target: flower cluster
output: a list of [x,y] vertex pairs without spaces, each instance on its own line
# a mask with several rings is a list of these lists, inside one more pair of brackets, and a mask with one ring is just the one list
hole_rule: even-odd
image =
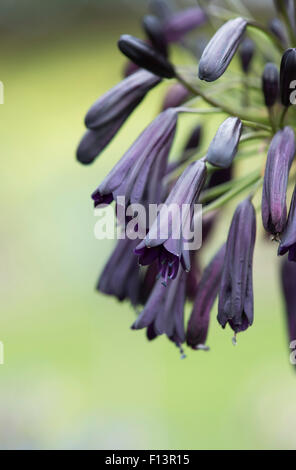
[[[131,204],[139,204],[147,208],[154,204],[160,205],[154,219],[150,220],[141,239],[120,239],[100,277],[97,289],[122,301],[128,299],[137,313],[132,330],[146,329],[148,339],[152,340],[163,334],[179,347],[184,358],[184,343],[195,350],[208,350],[206,345],[211,313],[218,296],[218,323],[224,328],[229,325],[235,336],[250,327],[254,320],[253,279],[253,256],[256,238],[256,213],[261,210],[262,223],[271,243],[278,243],[278,255],[284,257],[281,271],[290,341],[296,340],[296,185],[291,196],[290,185],[295,184],[296,118],[293,107],[296,102],[296,49],[290,47],[296,44],[296,26],[293,2],[270,1],[269,22],[262,25],[240,0],[236,2],[236,11],[221,7],[215,2],[200,2],[199,6],[176,12],[165,0],[151,1],[151,12],[142,19],[143,39],[123,33],[118,42],[119,49],[127,58],[123,80],[99,99],[86,114],[85,123],[87,130],[78,147],[77,158],[83,164],[92,163],[105,148],[150,91],[161,83],[167,86],[159,114],[139,136],[93,193],[92,198],[96,208],[116,202],[118,208],[118,197],[124,198],[124,211]],[[207,266],[201,268],[199,249],[191,247],[183,222],[190,228],[194,227],[196,203],[203,204],[202,230],[203,234],[203,250],[223,207],[234,200],[236,205],[228,233],[223,243]],[[178,122],[185,113],[192,117],[192,126],[188,132],[188,138],[178,158],[170,159]],[[202,138],[208,120],[220,114],[226,116],[209,144]],[[192,55],[192,66],[179,67],[171,61],[173,47]],[[187,300],[192,303],[192,313],[186,325],[184,311]],[[240,161],[248,158],[250,171],[246,174],[241,173]],[[208,34],[208,41],[200,54],[194,44],[201,43]],[[127,230],[130,215],[120,219],[123,231]],[[196,114],[201,122],[193,121]],[[212,34],[213,25],[219,25]]]

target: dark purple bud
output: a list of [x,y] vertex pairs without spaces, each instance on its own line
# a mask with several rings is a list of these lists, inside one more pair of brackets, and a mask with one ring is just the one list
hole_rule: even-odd
[[284,231],[281,236],[280,247],[279,245],[278,255],[283,255],[288,252],[289,253],[288,257],[290,261],[296,262],[296,186],[295,186],[291,202],[288,219],[287,224]]
[[286,315],[288,331],[289,338],[290,342],[294,342],[296,339],[296,264],[292,262],[288,261],[288,259],[284,259],[282,265],[281,274],[282,288],[284,296],[286,311]]
[[295,136],[292,127],[285,127],[284,129],[277,132],[271,142],[268,152],[264,178],[262,198],[262,218],[264,227],[266,231],[274,235],[278,235],[284,230],[287,218],[286,197],[287,187],[289,172],[295,153]]
[[147,328],[148,332],[148,338],[153,339],[158,336],[164,334],[179,347],[185,341],[184,320],[184,312],[186,284],[186,273],[180,271],[175,280],[169,280],[167,285],[164,286],[161,279],[158,280],[143,310],[131,328],[137,330]]
[[150,15],[146,15],[143,19],[143,27],[147,35],[151,42],[151,44],[158,52],[166,57],[168,56],[168,51],[167,42],[165,37],[162,23],[156,16]]
[[186,338],[187,336],[187,344],[191,346],[193,349],[197,349],[201,348],[205,345],[207,337],[210,317],[210,313],[218,293],[220,285],[226,249],[226,244],[224,244],[204,271],[196,293],[194,305],[188,324]]
[[225,23],[216,33],[212,38],[206,47],[202,55],[199,65],[199,79],[211,82],[217,80],[225,71],[229,65],[241,42],[245,32],[247,24],[246,20],[242,18],[236,18]]
[[120,301],[127,299],[131,300],[132,305],[136,306],[140,303],[141,287],[141,281],[140,270],[137,259],[134,255],[133,251],[138,241],[126,238],[118,241],[116,247],[104,268],[97,285],[97,290],[105,294],[116,297]]
[[280,71],[280,85],[281,101],[283,105],[287,107],[293,104],[293,99],[291,102],[291,97],[292,93],[296,86],[296,48],[291,48],[286,50],[282,57]]
[[254,56],[255,50],[255,46],[254,42],[249,38],[247,38],[243,40],[239,49],[239,54],[243,71],[247,74],[248,74],[252,60]]
[[256,235],[256,216],[254,208],[250,200],[246,198],[237,208],[234,214],[228,235],[219,296],[218,315],[217,319],[224,329],[228,322],[235,333],[246,330],[253,322],[253,289],[252,272],[253,254]]
[[169,18],[172,14],[173,13],[172,8],[169,2],[165,0],[151,0],[149,3],[149,9],[153,15],[157,16],[160,20],[165,20]]
[[135,252],[139,257],[139,263],[142,265],[148,265],[158,259],[160,268],[160,272],[165,281],[168,279],[174,279],[177,275],[180,263],[185,271],[190,271],[191,266],[190,261],[190,253],[186,237],[183,232],[182,227],[178,227],[180,231],[176,234],[176,229],[174,220],[180,220],[180,213],[183,206],[187,205],[190,209],[187,214],[190,227],[193,219],[193,211],[194,205],[197,201],[206,179],[206,166],[205,162],[200,160],[190,164],[179,178],[175,184],[158,214],[147,235],[141,243],[137,247]]
[[281,42],[284,48],[285,47],[287,46],[288,39],[287,41],[287,36],[285,28],[282,22],[279,18],[274,18],[269,24],[269,29]]
[[77,158],[82,163],[91,163],[98,155],[109,143],[133,111],[141,102],[149,91],[161,82],[160,78],[144,70],[140,70],[125,79],[98,99],[88,112],[85,119],[85,124],[91,131],[87,132],[83,138],[77,150]]
[[125,55],[136,64],[140,67],[146,69],[154,74],[164,78],[175,78],[175,70],[172,64],[162,55],[153,48],[143,41],[137,38],[130,35],[122,35],[118,42],[118,46],[121,52]]
[[177,42],[181,40],[186,34],[205,23],[207,19],[204,11],[198,7],[195,7],[182,10],[170,16],[167,20],[164,25],[165,37],[168,42]]
[[267,63],[265,66],[262,78],[262,87],[266,106],[271,107],[275,104],[278,98],[279,92],[279,74],[277,66],[273,63]]
[[106,203],[109,203],[118,196],[124,196],[126,205],[130,203],[140,203],[145,204],[146,200],[150,203],[160,203],[162,199],[163,191],[161,182],[166,171],[168,157],[174,138],[177,124],[178,112],[176,109],[168,109],[159,115],[144,131],[120,160],[92,195],[95,206]]
[[167,110],[165,109],[177,107],[184,103],[184,102],[190,95],[189,91],[181,84],[177,83],[175,83],[169,87],[162,106],[162,110]]
[[216,134],[209,147],[206,158],[208,162],[215,166],[222,168],[227,168],[231,165],[234,158],[237,152],[238,146],[242,131],[242,123],[239,118],[230,117],[225,120],[220,126]]

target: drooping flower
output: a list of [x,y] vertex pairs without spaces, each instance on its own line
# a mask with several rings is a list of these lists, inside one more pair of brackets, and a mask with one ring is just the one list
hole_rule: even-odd
[[168,56],[168,47],[167,42],[165,37],[162,23],[156,16],[152,15],[146,15],[143,19],[143,27],[153,47],[161,54],[166,57]]
[[276,236],[284,230],[287,218],[286,197],[287,187],[289,172],[295,153],[295,137],[293,129],[287,126],[282,130],[278,131],[274,136],[271,142],[268,152],[264,178],[262,198],[262,218],[264,227],[266,231]]
[[206,47],[202,55],[199,65],[199,79],[211,82],[217,80],[225,71],[229,65],[241,42],[247,26],[247,21],[242,18],[236,18],[225,23],[214,35]]
[[267,63],[265,66],[262,78],[262,87],[266,106],[271,107],[275,104],[278,98],[279,92],[279,74],[277,66],[273,63]]
[[281,236],[280,245],[278,251],[278,255],[285,255],[288,251],[288,257],[289,261],[293,261],[296,262],[296,188],[295,186],[292,198],[289,212],[287,224],[284,231]]
[[[169,278],[174,279],[177,275],[180,263],[186,271],[190,271],[190,250],[188,250],[188,240],[183,230],[185,225],[186,230],[191,227],[194,205],[197,201],[206,179],[206,166],[204,161],[200,160],[190,164],[177,181],[159,212],[147,235],[144,239],[137,247],[135,252],[139,257],[139,263],[142,265],[149,265],[158,258],[161,273],[166,283]],[[185,211],[182,209],[186,207]]]
[[90,129],[83,138],[77,150],[77,158],[82,163],[91,163],[108,144],[116,134],[120,128],[134,110],[141,102],[149,91],[161,82],[160,78],[144,70],[139,70],[119,83],[97,100],[87,113],[85,120],[86,126]]
[[137,330],[147,328],[147,334],[149,339],[153,339],[158,336],[164,334],[179,347],[185,340],[184,317],[184,308],[186,297],[186,273],[180,270],[175,280],[169,280],[166,287],[159,278],[144,308],[132,326],[132,329]]
[[204,271],[196,292],[194,306],[188,323],[186,336],[187,342],[193,349],[198,349],[203,348],[206,342],[208,331],[210,317],[210,313],[218,293],[220,285],[226,248],[226,244],[223,245],[211,261]]
[[250,200],[246,198],[237,208],[234,214],[228,235],[225,257],[219,294],[218,315],[217,319],[224,329],[227,322],[236,333],[246,330],[253,322],[253,289],[252,272],[253,254],[256,235],[256,216],[254,208]]
[[282,289],[283,291],[286,310],[286,316],[288,331],[289,338],[290,342],[295,341],[296,339],[296,264],[289,261],[286,257],[283,261],[281,269],[281,275]]
[[172,64],[163,55],[158,52],[144,41],[140,39],[130,35],[125,34],[121,36],[118,42],[118,46],[121,52],[125,55],[136,64],[140,67],[145,69],[151,72],[160,77],[167,78],[175,78],[175,70]]
[[242,122],[237,118],[233,117],[229,117],[221,124],[216,134],[209,147],[206,158],[208,162],[215,166],[222,168],[226,168],[230,166],[237,152],[238,146],[242,131]]
[[189,91],[183,85],[179,83],[174,83],[176,84],[171,85],[168,90],[165,96],[164,101],[162,106],[162,110],[165,110],[169,108],[177,107],[184,103],[184,102],[190,95]]
[[205,23],[207,19],[205,12],[201,8],[197,7],[193,7],[185,10],[182,10],[169,16],[164,23],[164,32],[167,42],[177,42],[181,40],[186,34]]
[[242,69],[246,74],[248,74],[250,69],[251,63],[254,56],[255,50],[255,45],[253,41],[249,38],[245,38],[242,42],[240,47],[239,49],[239,53]]
[[139,203],[143,204],[147,201],[151,203],[161,203],[163,190],[161,182],[166,172],[167,162],[168,157],[175,134],[178,114],[178,110],[174,109],[168,109],[162,113],[147,127],[121,159],[114,167],[92,195],[96,207],[101,204],[110,203],[118,196],[124,196],[126,206],[130,203]]
[[295,91],[296,79],[296,48],[290,48],[285,51],[282,57],[280,71],[280,83],[281,101],[284,106],[288,107],[292,104],[296,104],[291,101],[293,89]]

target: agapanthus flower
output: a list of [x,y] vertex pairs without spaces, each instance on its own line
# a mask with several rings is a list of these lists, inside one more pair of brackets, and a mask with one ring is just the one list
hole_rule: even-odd
[[184,317],[184,309],[186,297],[186,278],[187,274],[183,271],[179,271],[176,280],[169,280],[165,287],[161,279],[158,280],[144,308],[132,326],[132,329],[137,330],[147,328],[147,334],[149,339],[153,339],[158,336],[164,334],[179,347],[185,340]]
[[[191,228],[191,224],[193,216],[193,206],[197,201],[206,179],[206,167],[205,162],[200,160],[189,165],[177,181],[159,212],[147,235],[144,239],[137,247],[135,252],[139,257],[139,263],[142,265],[148,265],[157,259],[159,262],[160,272],[165,281],[169,279],[174,279],[177,275],[180,263],[185,270],[189,271],[191,266],[190,261],[190,253],[187,246],[188,240],[183,230],[184,227],[180,226],[178,233],[175,233],[176,228],[173,220],[180,220],[186,222],[186,226]],[[180,209],[185,206],[188,208],[184,217],[180,217]]]
[[163,188],[161,184],[162,179],[166,172],[168,156],[174,139],[177,124],[178,112],[176,109],[168,109],[162,113],[146,128],[95,191],[92,195],[95,206],[111,202],[119,196],[124,196],[126,206],[130,203],[143,203],[146,201],[157,204],[162,201]]
[[177,107],[181,105],[190,95],[190,93],[186,87],[185,89],[184,85],[178,83],[174,83],[176,84],[171,85],[166,94],[162,105],[162,110],[165,110],[172,107]]
[[296,83],[296,48],[290,48],[286,50],[282,57],[280,71],[280,83],[281,101],[284,106],[288,107],[292,104],[291,99],[291,95],[295,87],[293,89],[293,84],[292,82]]
[[207,19],[205,12],[200,8],[198,7],[188,8],[188,9],[177,12],[169,16],[164,23],[164,32],[167,42],[176,42],[182,39],[186,34],[205,23]]
[[284,229],[287,217],[286,200],[286,196],[289,172],[295,153],[295,137],[293,129],[287,126],[282,130],[278,131],[274,136],[269,147],[264,177],[262,197],[262,218],[264,227],[266,231],[274,235],[280,234]]
[[288,252],[289,261],[293,261],[296,262],[296,188],[295,186],[292,198],[289,212],[288,219],[285,229],[281,236],[279,249],[278,250],[278,255],[283,255]]
[[283,261],[281,269],[281,275],[282,289],[283,291],[286,310],[286,317],[288,330],[288,334],[290,342],[296,341],[296,264],[292,262],[291,263],[286,257]]
[[165,35],[163,29],[162,23],[156,16],[152,15],[146,15],[143,19],[143,27],[150,41],[152,46],[160,53],[166,57],[168,56],[168,47]]
[[218,293],[220,285],[226,248],[224,243],[204,271],[196,292],[194,306],[188,323],[186,336],[187,342],[193,349],[202,349],[206,343],[208,332],[210,317],[210,313]]
[[252,272],[253,254],[256,235],[256,216],[254,208],[249,198],[246,198],[237,208],[234,214],[228,235],[220,289],[219,293],[218,320],[224,329],[228,322],[235,333],[246,330],[253,322],[253,276]]
[[274,106],[278,98],[279,94],[279,74],[277,66],[273,63],[267,63],[265,66],[262,77],[262,87],[265,103],[268,108]]
[[242,18],[236,18],[225,23],[216,33],[212,38],[206,47],[202,55],[199,65],[199,79],[211,82],[216,80],[225,72],[238,48],[243,38],[247,25],[247,21]]
[[230,166],[237,152],[238,146],[242,131],[242,123],[239,118],[230,117],[225,120],[220,126],[208,149],[207,156],[206,158],[208,162],[215,166],[222,168],[226,168]]
[[245,73],[248,74],[250,69],[251,63],[254,56],[255,50],[255,45],[253,41],[249,38],[245,38],[242,42],[240,47],[239,50],[239,54],[242,68]]
[[77,158],[82,163],[91,163],[110,142],[127,119],[134,110],[141,102],[149,91],[160,83],[161,79],[153,74],[144,70],[140,70],[122,81],[97,100],[87,113],[85,120],[86,126],[90,129],[83,138],[77,150]]
[[125,55],[136,64],[140,67],[145,69],[163,78],[171,78],[175,77],[175,70],[172,64],[165,57],[144,41],[140,39],[130,35],[125,34],[121,36],[118,42],[118,46],[121,52]]

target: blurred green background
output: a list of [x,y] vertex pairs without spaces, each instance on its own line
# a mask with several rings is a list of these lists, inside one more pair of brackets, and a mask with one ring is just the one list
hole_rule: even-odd
[[[75,148],[83,132],[83,116],[96,98],[120,80],[124,60],[116,48],[116,41],[121,33],[139,31],[139,21],[145,2],[112,1],[54,1],[38,8],[41,2],[2,2],[0,9],[0,77],[5,87],[5,104],[0,106],[1,194],[1,298],[0,339],[5,344],[5,364],[0,366],[0,449],[19,449],[220,449],[295,448],[296,376],[289,362],[283,306],[278,286],[277,261],[273,246],[268,246],[259,233],[255,256],[255,325],[239,337],[237,348],[232,347],[230,330],[222,331],[216,322],[214,309],[209,338],[210,353],[188,351],[188,359],[181,361],[177,350],[163,337],[149,345],[143,332],[132,332],[129,328],[135,316],[130,307],[96,293],[93,286],[112,248],[112,242],[95,240],[93,232],[95,220],[89,195],[159,109],[164,92],[163,86],[153,91],[124,127],[122,132],[92,166],[84,167],[75,161]],[[227,211],[219,226],[218,239],[225,239],[232,211]],[[192,117],[179,126],[178,140],[182,140],[193,124]],[[217,126],[215,119],[209,118],[208,136],[212,137]],[[214,241],[206,251],[204,259],[208,259],[215,247]]]

